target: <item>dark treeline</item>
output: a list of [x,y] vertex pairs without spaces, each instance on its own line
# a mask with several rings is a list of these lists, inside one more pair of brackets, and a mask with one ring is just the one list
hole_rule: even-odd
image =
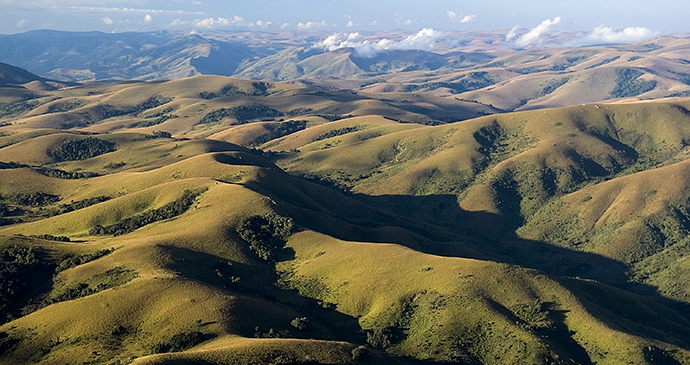
[[112,235],[117,236],[130,233],[139,228],[155,222],[171,218],[182,214],[190,208],[196,197],[203,193],[207,189],[198,189],[196,190],[185,190],[182,197],[173,202],[169,203],[158,209],[153,209],[138,215],[124,219],[112,225],[107,226],[97,225],[89,231],[89,235]]

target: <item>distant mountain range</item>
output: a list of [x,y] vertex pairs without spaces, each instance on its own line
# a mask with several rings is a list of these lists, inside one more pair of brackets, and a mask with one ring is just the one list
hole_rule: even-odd
[[[76,33],[52,31],[33,31],[21,34],[0,36],[0,61],[26,69],[45,78],[67,82],[106,80],[154,80],[173,79],[203,74],[225,75],[248,79],[293,82],[328,88],[359,90],[373,92],[430,92],[435,95],[480,103],[505,111],[536,109],[632,98],[636,100],[690,95],[690,39],[663,37],[633,45],[605,45],[588,47],[516,49],[505,44],[501,33],[454,33],[437,42],[435,51],[400,47],[374,52],[361,50],[369,43],[345,44],[351,47],[323,47],[327,33],[295,35],[263,33],[219,33],[202,36],[194,34],[176,34],[167,32],[106,34],[98,32]],[[403,40],[408,35],[400,33],[379,36]]]

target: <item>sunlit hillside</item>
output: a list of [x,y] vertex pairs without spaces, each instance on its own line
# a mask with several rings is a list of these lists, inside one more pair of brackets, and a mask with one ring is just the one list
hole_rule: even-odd
[[[95,83],[38,90],[25,83],[1,89],[4,112],[0,127],[0,364],[417,364],[440,363],[485,364],[690,364],[690,319],[688,177],[689,101],[682,97],[509,112],[480,90],[472,92],[477,102],[425,92],[356,91],[215,76],[199,76],[168,81]],[[553,90],[581,87],[576,80],[595,77],[583,62],[597,63],[600,56],[591,55],[573,68],[574,76]],[[513,80],[537,88],[561,80],[554,73],[542,78],[525,74]],[[528,89],[505,82],[494,85],[496,95],[510,104],[510,88]],[[608,76],[627,68],[611,60]]]

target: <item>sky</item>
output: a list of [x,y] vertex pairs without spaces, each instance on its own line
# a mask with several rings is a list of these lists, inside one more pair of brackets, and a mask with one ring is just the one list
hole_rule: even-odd
[[[214,30],[243,31],[248,30],[279,31],[283,30],[302,31],[360,32],[403,29],[408,30],[478,30],[501,29],[510,30],[527,29],[537,36],[546,31],[582,31],[594,38],[638,39],[676,32],[690,32],[690,23],[685,19],[690,12],[690,1],[666,0],[611,0],[605,1],[583,0],[527,0],[518,2],[506,0],[406,0],[394,1],[372,0],[246,0],[239,1],[193,0],[107,0],[93,1],[71,0],[0,0],[0,34],[13,34],[39,29],[116,32],[169,30],[201,33]],[[515,42],[520,42],[522,37],[513,36]]]

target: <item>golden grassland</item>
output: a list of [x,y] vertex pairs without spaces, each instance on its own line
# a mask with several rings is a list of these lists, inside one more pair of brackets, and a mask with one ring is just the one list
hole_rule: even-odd
[[[40,248],[45,264],[55,266],[67,258],[113,248],[112,253],[53,274],[45,281],[46,290],[0,327],[1,363],[75,363],[142,364],[416,363],[420,361],[480,364],[560,364],[690,363],[690,321],[688,313],[687,209],[688,101],[675,101],[582,106],[494,115],[436,126],[413,123],[432,109],[451,112],[470,104],[431,97],[405,100],[314,89],[296,85],[273,84],[262,97],[253,82],[215,77],[198,77],[167,82],[90,85],[52,92],[53,99],[0,128],[0,161],[31,165],[0,170],[0,195],[7,206],[24,210],[23,222],[0,226],[0,251],[15,246]],[[296,228],[273,262],[261,261],[235,231],[244,218],[272,213],[293,218]],[[183,214],[151,223],[120,236],[92,234],[95,225],[111,225],[173,203],[188,190],[206,189]],[[64,141],[91,137],[113,142],[117,150],[82,160],[56,162],[50,151]],[[65,129],[64,122],[101,104],[117,107],[137,105],[158,96],[172,99],[164,104]],[[207,125],[198,123],[212,110],[259,103],[287,114],[274,120],[224,118]],[[307,120],[305,128],[249,148],[257,139],[289,120]],[[165,353],[155,353],[177,335],[199,332],[206,337],[192,347]],[[58,200],[41,207],[20,206],[11,200],[14,195],[38,193],[57,195]],[[101,176],[71,180],[45,176],[41,168],[96,172]],[[110,200],[52,217],[48,212],[62,205],[100,196]],[[154,126],[132,129],[126,126],[168,109],[179,115]],[[82,284],[100,289],[53,303],[44,300],[57,297]],[[73,110],[46,114],[50,104],[75,99],[86,100]],[[235,95],[201,98],[201,91],[217,93],[232,84]],[[68,236],[72,242],[53,241],[30,235]],[[369,356],[353,357],[353,349],[367,344]],[[307,329],[298,329],[290,322],[307,316]],[[169,131],[173,137],[152,137],[154,131]],[[490,109],[465,110],[480,115]]]

